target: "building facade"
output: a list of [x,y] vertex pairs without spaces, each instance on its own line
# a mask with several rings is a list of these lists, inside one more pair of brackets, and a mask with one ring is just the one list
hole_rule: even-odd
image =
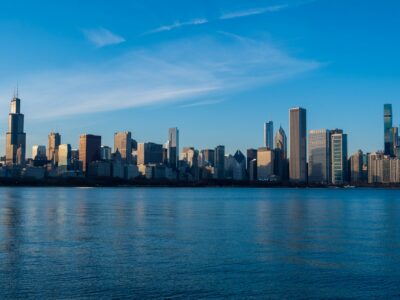
[[294,108],[290,110],[290,150],[289,173],[289,177],[291,182],[296,183],[307,183],[307,141],[306,110],[302,108]]
[[149,142],[150,143],[140,143],[138,144],[137,157],[137,164],[140,165],[155,164],[159,164],[163,163],[163,145]]
[[267,147],[263,147],[258,149],[257,154],[257,179],[261,181],[270,181],[274,175],[274,150],[271,149]]
[[214,178],[217,179],[224,179],[225,177],[225,146],[220,145],[215,148],[215,153],[214,151],[215,156],[214,160],[215,164],[214,169]]
[[174,127],[176,128],[171,128],[169,129],[168,148],[168,162],[169,166],[175,169],[178,167],[179,158],[179,132],[178,128]]
[[332,184],[343,184],[347,182],[347,134],[344,134],[342,130],[333,130],[331,136],[331,164],[332,162],[331,168],[332,176],[331,174]]
[[366,176],[364,168],[364,153],[360,150],[357,151],[357,152],[350,157],[350,182],[353,184],[358,184],[365,183],[366,181]]
[[384,104],[384,154],[387,155],[393,156],[394,147],[393,140],[392,128],[393,124],[392,117],[392,105],[390,104]]
[[81,162],[82,166],[82,172],[86,172],[90,163],[100,160],[101,138],[101,136],[94,135],[90,134],[84,134],[80,136],[79,149],[79,161]]
[[16,95],[11,101],[11,108],[8,119],[8,131],[6,134],[6,163],[10,165],[25,165],[26,145],[26,134],[24,131],[24,116],[21,112],[21,101]]
[[271,121],[264,123],[264,147],[266,147],[270,149],[273,149],[274,147],[274,131],[273,122]]
[[118,132],[114,134],[114,152],[115,152],[119,151],[122,161],[128,163],[126,164],[130,164],[132,160],[132,141],[131,132],[127,131],[125,132]]
[[308,147],[309,151],[308,172],[308,183],[317,183],[326,184],[331,182],[331,136],[330,131],[325,129],[319,130],[311,130],[309,133],[309,142]]
[[48,136],[48,145],[47,152],[48,150],[47,156],[48,160],[52,162],[53,164],[57,164],[58,162],[58,148],[61,143],[61,136],[60,134],[55,132],[51,132]]
[[71,169],[71,165],[72,153],[72,149],[70,144],[62,144],[58,146],[58,168],[66,171]]
[[46,150],[46,146],[44,145],[34,145],[32,148],[32,159],[35,160],[47,160]]

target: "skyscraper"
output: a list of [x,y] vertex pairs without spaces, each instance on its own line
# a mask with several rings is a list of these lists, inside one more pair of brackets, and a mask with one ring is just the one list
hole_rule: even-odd
[[266,123],[264,123],[264,147],[266,147],[270,149],[273,149],[274,145],[274,134],[273,123],[274,122],[270,121]]
[[88,168],[89,164],[94,161],[100,160],[101,138],[101,136],[94,135],[90,134],[82,134],[84,135],[80,135],[79,152],[79,160],[82,164],[82,171],[85,172],[89,169]]
[[215,153],[214,149],[204,149],[200,151],[201,157],[201,165],[204,166],[209,166],[213,167],[214,165]]
[[20,99],[16,95],[11,101],[11,109],[9,114],[8,125],[8,131],[6,134],[6,160],[7,164],[13,164],[22,165],[25,163],[26,145],[26,134],[24,131],[24,115],[20,113]]
[[32,148],[32,159],[35,160],[45,160],[47,159],[46,152],[46,146],[42,145],[34,145]]
[[311,130],[309,133],[309,146],[308,179],[309,183],[322,183],[326,184],[331,182],[330,178],[331,174],[330,170],[331,166],[331,150],[330,131],[325,129],[320,130]]
[[152,143],[148,142],[150,143],[140,143],[138,144],[137,155],[137,164],[139,165],[156,164],[161,164],[163,161],[163,145],[159,144]]
[[247,149],[246,154],[246,165],[247,169],[249,169],[250,163],[253,159],[257,159],[257,149],[249,148],[251,149]]
[[342,184],[347,182],[347,155],[348,157],[347,150],[347,134],[344,134],[342,130],[336,130],[338,129],[332,131],[331,138],[331,164],[332,162],[331,171],[332,173],[331,178],[333,184]]
[[215,153],[214,164],[215,162],[214,169],[214,178],[219,179],[224,179],[225,167],[225,146],[220,145],[215,148]]
[[170,128],[169,131],[169,136],[168,141],[169,145],[168,150],[168,162],[169,166],[173,168],[177,168],[178,166],[179,145],[179,132],[178,128],[174,127],[176,128]]
[[280,127],[275,136],[275,149],[279,149],[282,150],[282,154],[284,159],[287,159],[287,137],[285,132],[283,128],[281,127]]
[[118,152],[116,151],[118,150],[120,154],[123,161],[129,164],[131,163],[132,159],[132,143],[131,132],[127,131],[128,132],[118,132],[114,134],[114,152]]
[[48,136],[48,147],[47,151],[48,151],[47,157],[49,161],[50,161],[54,164],[57,164],[58,162],[58,148],[61,143],[61,138],[60,134],[55,132],[51,132]]
[[307,160],[306,119],[306,110],[302,108],[294,108],[290,110],[290,150],[289,173],[290,181],[296,183],[306,183],[307,179]]
[[271,179],[274,174],[274,160],[275,162],[274,154],[274,150],[271,149],[267,147],[263,147],[258,149],[257,154],[257,178],[258,180],[267,181],[271,180]]
[[384,104],[384,154],[387,155],[393,156],[394,152],[393,138],[392,129],[392,123],[393,125],[392,118],[392,105],[390,104]]
[[288,172],[287,149],[287,137],[285,132],[283,128],[281,127],[280,127],[275,136],[275,158],[274,169],[275,175],[277,175],[281,181],[286,182],[288,178]]
[[357,152],[350,157],[350,179],[351,183],[356,184],[358,184],[366,181],[366,179],[363,168],[363,163],[364,165],[363,159],[364,155],[362,151],[358,150]]
[[66,171],[70,169],[71,165],[71,158],[72,152],[71,145],[69,144],[60,144],[58,148],[58,168],[61,170]]
[[112,158],[112,151],[111,147],[103,145],[100,150],[100,158],[101,160],[110,161]]

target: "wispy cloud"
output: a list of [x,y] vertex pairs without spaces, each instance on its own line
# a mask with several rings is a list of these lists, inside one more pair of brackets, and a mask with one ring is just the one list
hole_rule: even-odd
[[204,106],[213,105],[221,103],[225,101],[225,99],[215,99],[213,100],[209,100],[199,101],[182,105],[179,107],[183,108],[187,108],[200,106]]
[[99,48],[111,45],[119,44],[125,42],[124,38],[104,28],[100,28],[96,29],[86,29],[82,30],[88,40],[92,43],[97,47]]
[[187,26],[192,26],[205,24],[209,22],[207,19],[203,18],[198,18],[200,19],[195,19],[190,21],[184,22],[176,21],[175,23],[168,25],[164,25],[157,28],[149,31],[144,34],[152,34],[160,32],[168,31],[182,27]]
[[[55,118],[74,115],[108,111],[175,102],[189,106],[213,104],[209,99],[227,99],[238,91],[251,89],[257,86],[271,84],[319,68],[322,64],[316,61],[296,58],[268,41],[254,40],[227,34],[216,37],[191,38],[171,42],[132,52],[115,59],[99,64],[89,65],[29,74],[20,80],[23,89],[24,111],[29,112],[29,119]],[[0,90],[1,105],[8,105],[10,87],[13,83],[3,81]]]
[[289,7],[289,5],[277,5],[275,6],[271,6],[259,8],[255,8],[244,10],[225,13],[221,15],[220,19],[223,20],[232,19],[250,16],[254,15],[258,15],[272,12],[276,12],[280,11]]

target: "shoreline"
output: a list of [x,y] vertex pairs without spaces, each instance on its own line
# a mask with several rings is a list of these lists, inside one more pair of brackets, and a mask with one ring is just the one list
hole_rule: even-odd
[[129,181],[112,178],[91,179],[89,178],[70,178],[66,179],[54,178],[49,178],[44,180],[26,179],[2,178],[0,181],[0,187],[100,187],[118,187],[133,188],[135,187],[146,188],[228,188],[290,188],[331,189],[377,188],[380,189],[400,189],[400,184],[361,184],[351,185],[347,184],[339,185],[317,184],[296,184],[272,182],[220,180],[212,180],[193,182],[158,180],[133,180]]

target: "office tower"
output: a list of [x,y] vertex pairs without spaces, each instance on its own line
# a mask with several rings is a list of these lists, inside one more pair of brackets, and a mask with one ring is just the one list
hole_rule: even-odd
[[20,113],[20,100],[17,94],[11,101],[11,109],[9,114],[8,123],[8,131],[6,134],[6,163],[10,164],[25,165],[26,141],[26,133],[24,133],[24,115]]
[[257,154],[257,179],[263,181],[270,181],[272,178],[274,174],[274,150],[271,149],[267,147],[263,147],[258,149]]
[[383,178],[382,173],[382,163],[384,156],[385,156],[383,152],[374,152],[369,155],[368,160],[368,183],[381,183]]
[[189,167],[198,166],[198,150],[196,150],[192,147],[184,147],[182,150],[181,156],[181,160],[183,160]]
[[237,180],[242,181],[240,180],[245,180],[247,176],[246,171],[246,159],[242,152],[239,150],[237,150],[233,157],[235,161],[234,165],[233,166],[233,180]]
[[275,149],[279,149],[282,150],[283,158],[286,159],[287,159],[287,137],[285,132],[283,128],[281,127],[280,127],[275,136]]
[[252,159],[248,164],[247,173],[248,171],[248,177],[250,181],[256,181],[257,179],[257,159]]
[[183,161],[187,168],[187,173],[190,174],[190,180],[198,180],[199,178],[199,151],[195,149],[192,147],[184,147],[181,154],[181,160]]
[[47,160],[46,151],[46,146],[42,145],[34,145],[32,148],[32,159],[35,160]]
[[331,176],[331,180],[333,184],[344,184],[347,180],[347,134],[344,134],[342,130],[335,129],[337,130],[332,130],[331,135],[331,171],[332,175]]
[[108,161],[106,160],[111,160],[112,158],[112,151],[111,147],[103,145],[102,147],[101,145],[100,154],[100,159],[103,160]]
[[225,146],[220,145],[215,148],[215,153],[214,163],[215,161],[214,170],[214,178],[217,179],[224,179],[225,165]]
[[201,166],[209,166],[213,167],[214,166],[215,152],[213,149],[202,149],[200,155],[201,153]]
[[274,171],[281,181],[286,182],[288,178],[288,171],[287,148],[287,139],[286,134],[282,127],[280,127],[275,136],[275,156]]
[[391,183],[396,183],[399,179],[400,163],[398,158],[392,158],[388,155],[386,155],[382,152],[374,152],[369,155],[368,160],[368,183],[386,183],[384,184]]
[[48,160],[52,162],[53,164],[57,164],[58,160],[58,148],[61,143],[61,138],[60,134],[55,132],[51,132],[48,136],[48,150],[47,148],[48,153],[47,156]]
[[270,149],[273,149],[274,147],[274,134],[273,123],[272,121],[268,121],[270,122],[264,123],[264,147],[266,147]]
[[393,156],[394,147],[393,142],[393,135],[391,131],[392,127],[392,105],[390,104],[384,104],[384,154],[387,155]]
[[71,165],[71,158],[72,152],[71,145],[69,144],[62,144],[58,146],[58,168],[63,170],[66,171],[70,169]]
[[169,131],[169,135],[168,142],[169,140],[168,155],[168,162],[169,166],[173,168],[177,168],[178,166],[179,145],[179,132],[178,128],[174,127],[176,128],[170,128]]
[[247,149],[246,154],[247,154],[246,157],[246,163],[247,169],[249,169],[250,163],[253,159],[257,159],[257,149],[249,148],[251,149]]
[[133,151],[137,150],[137,146],[138,144],[136,140],[134,139],[132,139],[131,142],[131,147],[132,151]]
[[359,184],[365,182],[364,165],[364,155],[362,151],[358,150],[357,152],[350,157],[350,179],[351,183],[355,184]]
[[309,151],[308,174],[308,183],[319,183],[326,184],[331,182],[330,178],[331,174],[330,168],[331,168],[331,151],[330,147],[331,141],[330,131],[325,129],[320,130],[311,130],[309,133],[309,142],[308,147]]
[[257,149],[254,149],[250,148],[252,149],[247,149],[246,154],[246,168],[249,179],[254,178],[253,180],[256,180],[257,178],[257,167],[250,169],[253,160],[257,160]]
[[391,135],[391,140],[393,144],[392,147],[392,157],[398,156],[397,155],[397,147],[399,146],[399,142],[398,127],[392,127],[390,131]]
[[163,161],[163,145],[159,144],[151,143],[140,143],[138,144],[137,157],[137,165],[157,164],[161,164]]
[[121,156],[122,161],[127,163],[130,164],[132,160],[132,143],[131,132],[127,131],[128,132],[118,132],[114,134],[114,152],[119,152]]
[[307,183],[307,158],[306,117],[306,110],[302,108],[294,108],[290,110],[290,149],[289,172],[289,177],[291,182],[298,183]]
[[100,160],[101,138],[101,136],[94,135],[90,134],[82,134],[84,135],[80,135],[79,150],[79,160],[82,164],[82,169],[85,173],[88,169],[89,164],[94,161]]

